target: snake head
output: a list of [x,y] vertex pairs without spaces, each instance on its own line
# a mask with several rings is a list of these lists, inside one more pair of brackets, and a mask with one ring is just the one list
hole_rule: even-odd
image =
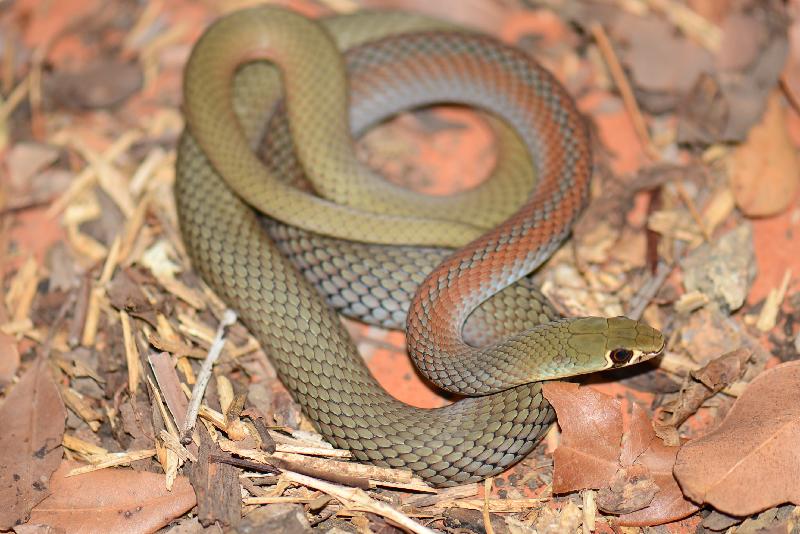
[[662,353],[665,346],[665,338],[659,331],[641,322],[624,317],[606,318],[589,317],[577,319],[570,322],[569,329],[570,333],[569,346],[586,367],[587,372],[623,367],[645,361]]

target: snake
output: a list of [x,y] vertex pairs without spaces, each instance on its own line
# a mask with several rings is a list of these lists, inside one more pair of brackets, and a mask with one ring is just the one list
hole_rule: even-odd
[[[195,271],[236,313],[270,358],[281,381],[323,437],[361,462],[409,470],[433,486],[451,486],[497,475],[522,459],[535,447],[554,421],[554,411],[542,394],[542,381],[632,365],[662,353],[666,341],[660,332],[642,322],[622,317],[562,317],[528,278],[559,246],[588,200],[592,161],[588,129],[567,90],[530,56],[491,37],[417,14],[367,11],[312,20],[287,9],[263,5],[225,15],[209,26],[194,46],[184,72],[185,129],[178,143],[174,192],[180,232]],[[440,103],[453,103],[483,110],[496,131],[498,159],[491,177],[478,187],[451,196],[429,197],[389,182],[359,160],[352,143],[367,130],[399,112]],[[409,356],[433,385],[464,397],[442,408],[426,409],[405,404],[388,394],[371,374],[338,313],[378,326],[405,329]]]

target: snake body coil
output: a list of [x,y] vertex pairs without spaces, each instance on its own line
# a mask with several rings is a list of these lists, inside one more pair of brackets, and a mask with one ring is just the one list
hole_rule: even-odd
[[[239,315],[270,356],[282,381],[325,437],[363,461],[410,469],[434,485],[451,485],[495,475],[525,456],[539,440],[554,417],[537,381],[635,363],[662,351],[664,338],[648,326],[625,318],[558,318],[544,298],[523,279],[546,258],[565,237],[587,198],[591,161],[587,131],[568,95],[550,75],[521,53],[484,36],[448,28],[442,23],[399,13],[359,15],[325,20],[327,30],[289,11],[264,7],[229,15],[211,27],[196,46],[185,72],[187,130],[179,144],[175,190],[181,230],[197,272]],[[427,198],[388,184],[356,161],[350,136],[402,109],[445,101],[474,105],[494,113],[511,126],[498,126],[499,160],[494,176],[486,185],[450,198]],[[389,396],[373,378],[324,295],[331,305],[378,325],[407,328],[409,350],[421,370],[442,388],[478,395],[432,411],[410,407]],[[264,57],[278,64],[286,90],[285,105],[274,105],[281,95],[275,69],[262,61],[244,64]],[[335,48],[352,49],[346,67]],[[264,140],[265,160],[257,158],[255,147]],[[349,109],[345,71],[352,72]],[[539,175],[531,192],[532,165]],[[270,216],[265,225],[253,208]],[[478,214],[485,202],[493,207]]]

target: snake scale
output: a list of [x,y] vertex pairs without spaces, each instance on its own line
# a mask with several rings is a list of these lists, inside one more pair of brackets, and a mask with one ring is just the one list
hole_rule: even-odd
[[[424,17],[396,12],[354,14],[314,21],[277,7],[259,7],[227,15],[208,28],[193,50],[185,71],[184,94],[187,128],[178,145],[175,193],[181,231],[195,269],[216,293],[236,311],[270,357],[282,381],[323,436],[361,461],[411,470],[433,485],[444,486],[475,481],[501,472],[531,452],[553,420],[553,411],[542,395],[541,381],[636,363],[659,353],[665,344],[660,332],[627,318],[561,318],[526,278],[562,241],[587,201],[591,162],[587,129],[561,84],[528,56],[491,38]],[[448,197],[426,197],[387,182],[356,159],[352,140],[374,125],[402,110],[444,102],[468,105],[490,112],[498,141],[498,161],[491,178],[474,189]],[[441,388],[470,396],[440,409],[417,409],[392,398],[372,377],[333,308],[369,323],[407,330],[409,352],[420,370]]]

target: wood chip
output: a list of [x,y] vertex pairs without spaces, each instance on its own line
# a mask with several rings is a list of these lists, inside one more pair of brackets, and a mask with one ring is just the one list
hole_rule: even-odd
[[131,395],[135,397],[140,383],[140,361],[138,349],[134,341],[130,317],[124,310],[119,310],[119,316],[122,327],[124,347],[128,372],[128,387]]
[[756,327],[763,332],[767,332],[771,330],[776,326],[778,313],[788,290],[789,284],[791,280],[791,269],[787,269],[782,280],[781,285],[777,288],[772,289],[769,293],[756,323]]

